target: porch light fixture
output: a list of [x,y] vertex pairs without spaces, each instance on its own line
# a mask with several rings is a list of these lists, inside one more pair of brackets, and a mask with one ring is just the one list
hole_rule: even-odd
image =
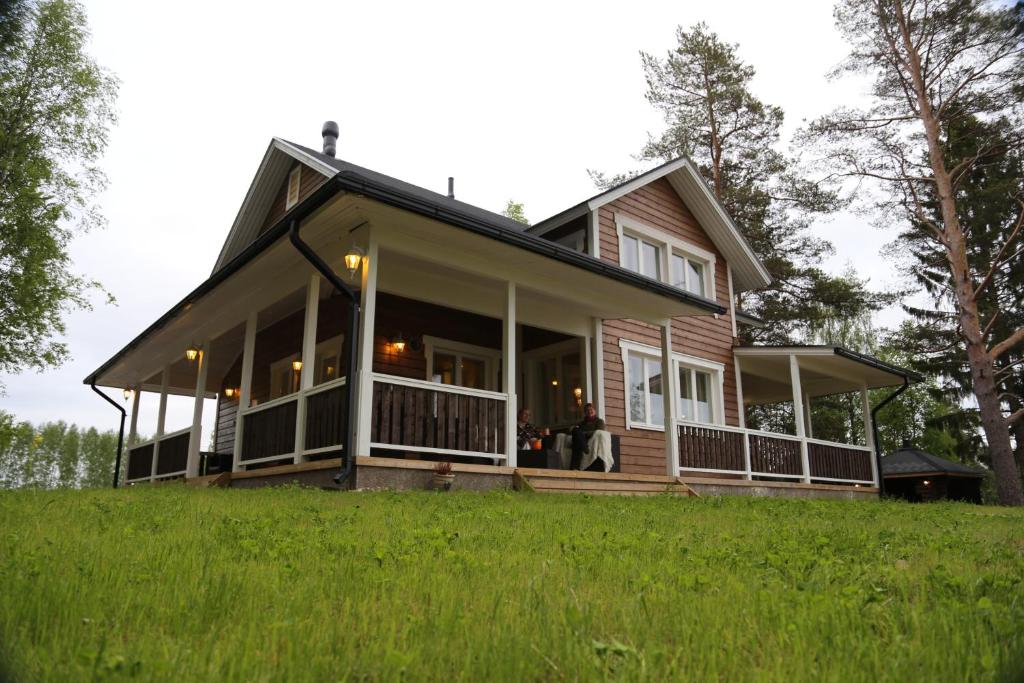
[[930,480],[924,480],[923,483],[924,486],[928,486],[931,484]]
[[559,383],[557,379],[552,379],[551,381],[551,385],[555,387],[556,387],[560,384]]
[[132,389],[128,387],[125,387],[123,391],[124,399],[126,401],[127,401],[132,397],[133,393],[134,393]]
[[292,367],[295,372],[300,372],[304,363],[300,360],[295,360],[293,361],[292,362]]
[[573,394],[576,402],[578,406],[582,403],[582,387],[574,387],[573,390]]
[[224,389],[224,393],[225,397],[230,398],[234,397],[235,393],[235,389],[231,387],[228,387]]
[[353,246],[344,257],[346,268],[349,270],[350,278],[354,278],[355,274],[359,270],[364,254],[361,248],[357,246]]
[[190,345],[185,352],[185,356],[188,361],[191,362],[195,361],[197,359],[200,350],[194,345]]
[[397,353],[403,353],[406,347],[406,343],[400,331],[398,334],[393,337],[389,340],[393,348]]

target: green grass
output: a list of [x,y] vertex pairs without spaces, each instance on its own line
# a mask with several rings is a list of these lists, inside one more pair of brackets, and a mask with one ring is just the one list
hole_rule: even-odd
[[108,680],[315,681],[348,679],[571,680],[1010,680],[1019,675],[1024,646],[1024,515],[1021,511],[950,504],[919,506],[894,503],[793,500],[571,497],[520,494],[338,493],[299,489],[203,490],[168,486],[120,491],[0,492],[0,656],[12,680]]

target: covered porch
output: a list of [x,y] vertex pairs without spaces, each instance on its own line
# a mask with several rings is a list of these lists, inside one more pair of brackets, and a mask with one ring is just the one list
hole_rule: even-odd
[[[678,423],[680,446],[680,470],[684,475],[738,478],[746,480],[793,482],[878,488],[879,476],[868,390],[905,385],[915,377],[913,373],[841,347],[825,346],[793,346],[785,347],[739,347],[734,350],[738,392],[742,406],[739,427],[700,424],[683,420]],[[842,396],[848,409],[841,429],[834,428],[815,438],[814,401]]]

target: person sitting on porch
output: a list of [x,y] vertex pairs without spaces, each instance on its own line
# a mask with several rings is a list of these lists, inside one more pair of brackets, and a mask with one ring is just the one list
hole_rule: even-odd
[[530,423],[531,413],[529,409],[524,407],[517,412],[517,448],[520,450],[527,450],[531,448],[533,441],[539,439],[543,436],[543,432]]
[[[605,431],[605,423],[597,414],[595,407],[592,403],[588,403],[583,406],[584,414],[584,419],[574,427],[571,433],[572,454],[571,469],[580,469],[584,455],[591,455],[589,446],[591,438],[597,431]],[[594,458],[588,458],[588,466],[593,462]]]

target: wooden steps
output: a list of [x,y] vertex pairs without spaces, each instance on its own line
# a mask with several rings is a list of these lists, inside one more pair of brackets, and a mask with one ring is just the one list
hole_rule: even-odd
[[652,475],[554,470],[527,468],[517,468],[514,479],[515,489],[522,491],[533,491],[539,493],[583,493],[591,495],[632,495],[647,496],[668,494],[689,496],[697,494],[680,478],[667,475]]
[[224,472],[219,474],[207,475],[186,479],[185,482],[187,485],[201,488],[206,487],[228,487],[232,478],[232,472]]

